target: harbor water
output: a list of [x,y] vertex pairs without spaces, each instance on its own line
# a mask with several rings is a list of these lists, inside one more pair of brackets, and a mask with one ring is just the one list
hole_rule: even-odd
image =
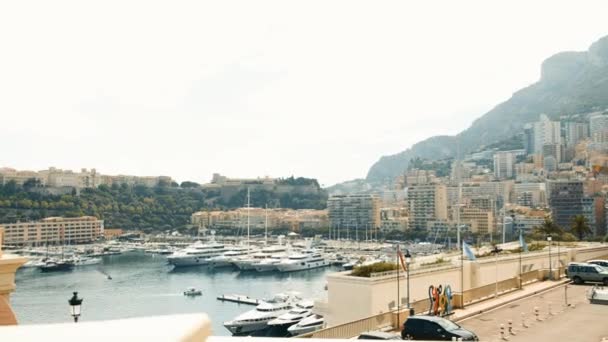
[[[17,290],[11,295],[11,303],[20,324],[32,324],[66,322],[72,321],[69,311],[68,300],[75,290],[83,298],[81,322],[186,313],[207,313],[212,321],[214,335],[231,335],[221,324],[250,309],[255,306],[218,301],[216,297],[226,294],[239,294],[261,299],[270,298],[276,294],[288,291],[298,291],[304,299],[326,298],[325,275],[338,269],[326,268],[288,273],[271,272],[273,273],[241,272],[232,268],[210,269],[203,267],[191,267],[172,269],[163,256],[147,254],[140,252],[130,252],[121,255],[105,256],[101,264],[76,268],[67,272],[42,273],[37,268],[26,268],[18,271],[16,277]],[[182,294],[189,286],[202,290],[203,296],[187,297]]]

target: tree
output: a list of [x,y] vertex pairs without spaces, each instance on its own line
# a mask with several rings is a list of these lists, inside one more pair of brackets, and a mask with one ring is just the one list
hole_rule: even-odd
[[561,236],[562,232],[563,234],[563,229],[556,224],[549,218],[547,217],[544,222],[541,226],[538,226],[534,229],[537,234],[541,234],[546,236],[551,235],[556,235]]
[[571,233],[578,237],[579,240],[583,240],[584,236],[591,233],[591,230],[588,224],[588,221],[586,217],[582,215],[577,215],[573,217],[571,225]]
[[180,186],[182,188],[200,188],[200,184],[199,184],[195,182],[187,181],[183,181]]

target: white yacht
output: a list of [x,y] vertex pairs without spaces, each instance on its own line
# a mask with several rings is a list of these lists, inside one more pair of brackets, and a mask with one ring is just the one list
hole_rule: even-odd
[[222,255],[225,251],[225,246],[212,240],[211,242],[205,243],[198,241],[182,250],[177,251],[167,257],[168,263],[173,265],[176,267],[187,266],[208,265],[210,258]]
[[286,252],[287,248],[286,246],[277,245],[264,248],[258,252],[238,259],[233,262],[240,270],[245,271],[250,270],[254,270],[256,264],[263,260],[271,257],[272,255]]
[[294,336],[309,333],[324,328],[324,320],[323,316],[317,314],[313,314],[303,319],[296,324],[289,327],[288,330],[289,333]]
[[240,257],[247,256],[253,252],[245,247],[237,247],[228,251],[223,254],[209,259],[209,265],[214,268],[227,267],[233,266],[235,261]]
[[224,322],[224,326],[234,335],[245,335],[264,330],[268,328],[267,323],[290,310],[294,307],[294,303],[300,299],[291,295],[285,294],[278,294],[275,298],[261,303],[254,309],[246,312],[238,316],[234,319],[230,321]]
[[76,256],[71,259],[74,263],[75,266],[87,266],[100,264],[102,260],[101,258],[81,257]]
[[302,253],[292,255],[282,261],[276,265],[277,269],[281,272],[287,272],[304,270],[318,268],[327,266],[331,265],[329,261],[319,253],[314,251],[309,250]]
[[277,269],[277,264],[281,262],[283,259],[287,257],[287,255],[285,254],[275,254],[258,262],[254,262],[252,265],[255,269],[256,271],[261,272],[269,272],[276,271]]
[[273,327],[282,327],[287,328],[299,322],[308,316],[312,315],[312,309],[314,305],[312,301],[304,301],[296,304],[291,310],[275,319],[268,322],[268,326]]

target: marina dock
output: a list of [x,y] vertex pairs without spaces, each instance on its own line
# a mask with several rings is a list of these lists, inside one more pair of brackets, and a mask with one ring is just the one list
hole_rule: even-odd
[[256,305],[260,304],[261,301],[257,299],[251,298],[247,296],[243,295],[232,294],[230,295],[222,295],[217,297],[218,300],[223,301],[234,302],[234,303],[250,305]]

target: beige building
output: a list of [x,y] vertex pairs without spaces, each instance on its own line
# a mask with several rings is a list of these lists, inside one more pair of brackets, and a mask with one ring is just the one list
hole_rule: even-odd
[[196,212],[191,215],[191,220],[192,224],[200,228],[215,229],[231,229],[246,228],[248,212],[250,228],[255,229],[265,228],[267,224],[268,229],[287,228],[297,231],[304,229],[319,228],[326,228],[329,226],[327,210],[302,209],[298,210],[278,208],[269,209],[259,208],[238,208],[240,209],[225,211],[202,211]]
[[19,186],[29,179],[36,179],[40,181],[41,185],[52,187],[97,188],[99,185],[126,184],[130,186],[139,185],[144,185],[149,187],[153,187],[158,185],[162,182],[169,184],[173,181],[171,177],[165,176],[143,176],[119,175],[113,176],[100,174],[94,169],[89,170],[84,168],[79,172],[75,172],[71,170],[64,170],[51,167],[49,169],[38,171],[20,171],[10,168],[0,168],[0,184],[5,184],[10,181],[15,181]]
[[332,196],[327,200],[328,214],[331,227],[340,228],[352,228],[357,229],[376,228],[380,228],[380,200],[378,196],[374,195],[360,194],[362,195],[338,195]]
[[7,245],[16,245],[20,246],[29,245],[38,245],[72,243],[82,243],[94,241],[104,235],[104,229],[103,220],[88,216],[74,218],[52,217],[43,219],[39,221],[2,224],[1,227],[5,229],[4,243]]
[[43,186],[47,181],[42,177],[35,171],[21,171],[10,168],[2,167],[4,168],[0,168],[0,185],[4,185],[13,180],[17,185],[23,185],[27,180],[32,179],[37,179]]
[[465,224],[469,224],[471,232],[474,233],[485,234],[489,233],[494,232],[495,228],[494,213],[490,210],[485,210],[480,208],[468,206],[466,207],[460,207],[460,221]]
[[448,216],[447,203],[447,187],[443,184],[413,184],[408,187],[408,197],[409,221],[410,227],[418,229],[427,229],[427,223],[430,221],[443,220],[447,220]]
[[405,207],[391,207],[387,208],[380,208],[381,225],[381,229],[385,231],[396,230],[405,231],[409,229],[409,218],[408,209]]

